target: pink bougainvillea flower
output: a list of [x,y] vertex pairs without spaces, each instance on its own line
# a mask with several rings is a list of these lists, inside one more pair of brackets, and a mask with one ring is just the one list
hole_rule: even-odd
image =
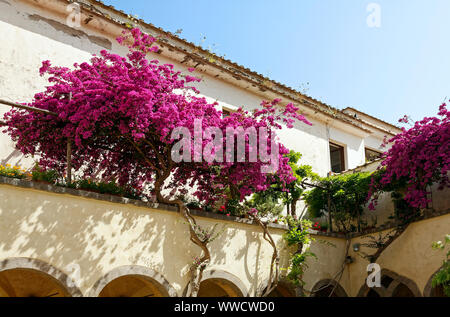
[[[388,151],[383,154],[383,160],[380,167],[383,171],[380,181],[377,183],[372,179],[368,196],[371,200],[369,204],[369,209],[375,209],[378,196],[377,193],[390,184],[404,179],[406,183],[406,188],[404,188],[404,198],[412,207],[421,208],[426,208],[429,202],[427,187],[437,181],[440,190],[450,186],[448,175],[450,168],[450,114],[444,102],[439,108],[438,117],[427,117],[422,120],[417,122],[409,129],[402,128],[402,132],[389,140],[392,146]],[[409,118],[406,116],[399,121],[404,122],[408,122]]]
[[[149,54],[158,50],[155,38],[137,29],[131,29],[117,40],[123,45],[128,45],[129,53],[124,57],[104,50],[98,55],[93,55],[90,61],[74,65],[72,69],[54,66],[45,60],[39,70],[42,75],[48,75],[49,84],[44,91],[37,93],[29,106],[56,112],[57,118],[46,114],[13,109],[4,115],[8,133],[22,153],[40,156],[40,164],[45,168],[55,169],[62,174],[66,167],[67,141],[72,141],[72,166],[81,178],[99,175],[106,179],[117,179],[119,185],[132,187],[141,193],[150,188],[158,201],[168,203],[187,188],[195,188],[194,195],[202,202],[214,202],[232,192],[233,198],[242,201],[251,194],[268,189],[275,179],[285,186],[295,180],[286,154],[290,152],[278,139],[276,133],[284,125],[290,128],[299,123],[311,124],[293,104],[282,105],[282,100],[262,101],[260,108],[253,112],[239,110],[224,118],[216,108],[217,103],[209,103],[205,98],[198,95],[198,91],[193,85],[202,80],[192,76],[184,76],[171,65],[148,59]],[[170,154],[175,141],[170,137],[175,128],[185,127],[194,136],[194,123],[196,118],[202,118],[202,128],[215,127],[223,131],[224,142],[227,128],[261,128],[270,131],[270,135],[257,137],[266,139],[268,146],[273,139],[279,151],[277,155],[278,168],[271,173],[263,173],[261,168],[267,164],[261,160],[240,162],[215,161],[211,163],[191,161],[174,162]],[[210,141],[206,139],[201,142],[201,153],[206,149]],[[245,156],[249,157],[250,145],[245,145]],[[192,141],[191,153],[199,152]],[[168,196],[164,197],[161,193],[164,188]],[[266,141],[258,139],[258,145]]]

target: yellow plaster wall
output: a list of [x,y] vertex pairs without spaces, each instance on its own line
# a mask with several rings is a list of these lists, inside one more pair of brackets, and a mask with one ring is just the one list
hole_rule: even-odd
[[[422,295],[430,277],[441,267],[446,253],[433,250],[431,246],[433,241],[442,241],[446,234],[450,234],[450,214],[444,215],[416,222],[410,225],[382,254],[377,261],[382,269],[386,269],[415,282]],[[311,267],[307,270],[304,278],[306,282],[307,290],[311,290],[315,284],[324,279],[331,279],[340,269],[344,259],[345,251],[345,239],[319,236],[312,245],[311,249],[318,257],[317,261],[313,260],[309,261]],[[352,246],[356,243],[364,244],[370,241],[368,235],[350,239],[349,255],[353,258],[354,262],[346,265],[340,283],[349,296],[357,296],[360,289],[366,282],[368,261],[361,257],[362,253],[373,254],[375,250],[362,246],[359,252],[354,252]],[[327,246],[317,240],[326,241],[335,244],[336,248]],[[389,230],[381,232],[384,237],[390,231]],[[379,233],[375,233],[371,236],[378,237]]]
[[[193,262],[193,257],[200,255],[200,249],[189,241],[188,226],[177,212],[139,207],[129,204],[112,203],[98,200],[32,189],[28,189],[1,184],[0,192],[0,260],[16,257],[34,258],[46,262],[69,275],[71,271],[66,268],[79,264],[81,269],[77,287],[86,295],[100,278],[117,267],[128,265],[138,265],[148,267],[163,275],[180,296],[188,282],[187,266]],[[219,223],[219,229],[225,224],[225,232],[210,245],[212,260],[207,270],[223,270],[236,276],[246,287],[250,295],[267,279],[272,251],[271,245],[262,239],[262,231],[258,226],[228,221],[196,217],[200,225],[207,228]],[[273,228],[271,231],[275,240],[282,249],[282,230]]]

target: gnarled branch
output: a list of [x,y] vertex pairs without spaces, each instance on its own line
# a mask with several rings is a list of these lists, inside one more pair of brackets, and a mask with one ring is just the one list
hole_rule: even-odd
[[280,262],[278,251],[275,243],[268,229],[268,224],[263,222],[257,215],[249,214],[252,219],[263,229],[263,238],[268,242],[269,242],[273,249],[273,252],[271,260],[270,270],[268,284],[266,288],[262,290],[261,297],[266,297],[277,287],[279,278],[279,260]]

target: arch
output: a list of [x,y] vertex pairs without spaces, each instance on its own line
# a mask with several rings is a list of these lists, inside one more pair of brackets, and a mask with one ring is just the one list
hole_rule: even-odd
[[415,297],[411,290],[405,285],[406,284],[401,283],[394,288],[392,292],[391,297]]
[[379,293],[373,289],[370,289],[366,296],[367,297],[381,297]]
[[75,281],[59,269],[43,261],[32,258],[19,257],[15,258],[10,258],[0,261],[0,287],[2,290],[0,296],[37,297],[67,296],[78,297],[83,296],[80,290],[76,285]]
[[329,297],[330,293],[333,291],[331,297],[348,297],[348,296],[343,287],[338,283],[334,280],[327,279],[323,279],[315,284],[314,288],[313,286],[311,297]]
[[283,280],[278,282],[277,287],[267,296],[270,297],[297,297],[297,291],[295,286],[291,283],[285,280]]
[[[298,297],[301,292],[301,290],[297,287],[284,276],[279,279],[277,286],[268,296],[269,297]],[[260,284],[256,291],[255,296],[262,296],[265,292],[267,288],[268,282],[268,280],[264,281],[266,282]]]
[[[177,292],[161,274],[149,268],[135,265],[129,265],[127,266],[122,266],[114,269],[99,279],[94,285],[89,293],[89,297],[97,297],[101,296],[108,297],[115,297],[148,296],[177,297]],[[139,287],[145,288],[138,290]],[[146,294],[148,290],[150,293]]]
[[[244,284],[239,278],[232,274],[228,272],[220,270],[210,270],[204,272],[202,278],[198,295],[198,297],[247,297],[248,293],[247,289]],[[187,296],[188,285],[184,288],[183,296]]]
[[433,278],[435,275],[437,273],[444,267],[442,266],[434,272],[430,277],[424,289],[423,294],[424,297],[446,297],[443,291],[442,285],[436,288],[434,288],[432,286],[432,282]]
[[408,278],[400,275],[392,271],[383,268],[381,271],[381,287],[369,288],[366,283],[362,285],[356,297],[375,297],[375,293],[380,297],[422,297],[421,293],[415,282]]

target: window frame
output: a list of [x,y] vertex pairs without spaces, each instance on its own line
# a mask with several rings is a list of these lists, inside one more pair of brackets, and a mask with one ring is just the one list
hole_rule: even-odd
[[[345,171],[346,170],[345,153],[345,145],[342,145],[333,141],[329,140],[329,149],[330,167],[330,171],[333,173],[341,173]],[[332,159],[331,155],[332,151],[331,148],[332,146],[339,149],[340,153],[341,171],[339,172],[334,172],[333,169]]]
[[[364,150],[365,160],[366,164],[368,162],[372,162],[382,157],[383,152],[381,152],[377,150],[375,150],[369,147],[365,147]],[[367,151],[373,152],[379,154],[379,158],[378,156],[377,158],[372,160],[368,160],[367,155]]]

